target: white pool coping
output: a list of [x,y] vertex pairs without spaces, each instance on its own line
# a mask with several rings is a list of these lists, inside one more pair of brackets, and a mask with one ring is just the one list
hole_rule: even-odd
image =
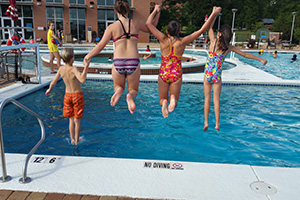
[[[298,188],[300,183],[300,168],[256,167],[258,166],[203,163],[181,162],[129,159],[102,158],[90,157],[81,157],[33,155],[29,163],[28,174],[32,181],[26,184],[20,184],[19,180],[22,176],[22,169],[26,155],[20,154],[6,154],[6,158],[8,175],[12,177],[11,181],[4,183],[0,183],[0,189],[54,193],[83,194],[109,196],[124,196],[134,198],[169,199],[210,200],[293,200],[299,199],[300,191]],[[276,189],[276,193],[271,195],[260,194],[252,190],[250,185],[258,181],[264,182],[269,184]],[[182,169],[171,169],[175,162],[177,166],[181,165]],[[56,159],[54,163],[49,162],[52,158]],[[168,168],[158,168],[158,166],[164,166]],[[258,192],[263,192],[263,189],[259,189]],[[43,158],[40,163],[36,162]]]
[[[0,189],[18,190],[38,192],[48,192],[74,194],[85,194],[107,196],[124,196],[136,198],[168,199],[213,200],[291,200],[300,199],[300,192],[298,188],[300,184],[300,168],[263,167],[246,165],[218,164],[172,161],[162,161],[130,159],[79,157],[48,155],[33,155],[30,161],[27,174],[33,181],[27,184],[21,184],[17,181],[22,177],[22,169],[26,155],[6,153],[7,173],[13,178],[10,182],[0,183]],[[300,81],[284,80],[236,60],[225,59],[237,65],[231,69],[223,71],[222,79],[223,83],[275,84],[290,85],[300,85]],[[8,97],[17,98],[23,92],[28,93],[48,85],[54,76],[47,71],[42,71],[42,85],[18,83],[5,88],[0,89],[0,101]],[[249,185],[257,181],[268,183],[278,191],[274,194],[267,195],[254,192]],[[204,73],[183,74],[183,82],[203,82]],[[175,163],[180,163],[184,170],[153,167],[162,164],[171,166]],[[95,74],[88,74],[89,79],[111,79],[111,75]],[[157,81],[157,75],[141,75],[141,81]],[[34,163],[38,156],[44,158],[41,163]],[[57,158],[54,163],[48,163],[53,157]],[[151,167],[145,167],[145,163],[151,163]],[[263,192],[263,188],[258,190]]]

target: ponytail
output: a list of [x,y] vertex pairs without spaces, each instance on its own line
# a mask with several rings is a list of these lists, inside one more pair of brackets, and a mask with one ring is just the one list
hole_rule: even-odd
[[126,18],[126,16],[129,12],[130,10],[130,6],[127,0],[116,0],[114,7],[115,10],[124,17]]
[[180,26],[180,25],[177,21],[173,20],[169,22],[167,28],[167,30],[170,36],[176,37],[177,39],[179,38]]

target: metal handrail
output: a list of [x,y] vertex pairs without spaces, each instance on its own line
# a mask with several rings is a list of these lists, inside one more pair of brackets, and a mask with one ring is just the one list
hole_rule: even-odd
[[32,155],[44,140],[45,138],[45,131],[44,124],[41,119],[40,116],[25,106],[14,99],[10,98],[6,98],[8,99],[3,100],[0,105],[0,147],[1,161],[3,177],[0,177],[0,181],[2,182],[6,182],[10,180],[11,178],[7,175],[6,168],[4,150],[3,140],[2,131],[2,123],[1,125],[2,117],[2,112],[4,107],[7,103],[11,102],[20,108],[32,115],[36,117],[40,125],[41,129],[41,138],[39,141],[28,154],[26,157],[23,169],[23,176],[19,180],[20,183],[28,183],[32,180],[27,176],[27,168],[29,160]]
[[[36,48],[35,58],[36,60],[37,67],[35,67],[35,72],[37,76],[38,82],[40,85],[41,83],[41,76],[40,61],[39,44],[35,43],[32,44],[26,43],[23,44],[10,46],[0,46],[0,51],[6,51],[8,53],[12,50],[17,50],[19,55],[20,53],[19,49],[24,48],[28,48],[32,47]],[[1,57],[4,57],[5,54],[2,54]],[[1,26],[0,29],[1,31]]]
[[[5,62],[7,74],[7,78],[9,81],[9,73],[8,66],[15,66],[15,64],[9,64],[7,61],[7,54],[12,52],[8,51],[7,52],[3,54],[5,58]],[[19,67],[21,64],[21,53],[20,49],[16,49],[18,57],[18,61],[17,63]],[[22,67],[20,67],[20,75],[22,78]]]
[[[37,68],[35,69],[36,73],[36,74],[38,77],[38,83],[41,83],[41,79],[40,66],[40,61],[39,46],[36,42],[36,33],[34,28],[30,27],[22,27],[16,26],[18,27],[0,27],[0,30],[9,29],[23,29],[27,30],[27,29],[32,31],[33,35],[33,39],[35,43],[30,45],[35,45],[32,47],[36,47],[37,48],[36,55]],[[27,47],[26,44],[17,45],[19,49],[20,48],[25,48]],[[11,46],[9,46],[11,47],[6,50],[16,49],[18,48]],[[2,46],[1,48],[5,50],[5,47]],[[1,42],[1,38],[0,40]]]

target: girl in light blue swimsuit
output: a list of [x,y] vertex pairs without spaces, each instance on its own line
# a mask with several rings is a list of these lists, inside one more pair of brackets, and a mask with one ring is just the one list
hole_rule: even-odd
[[222,82],[221,83],[222,65],[226,56],[229,52],[233,51],[242,56],[247,58],[254,59],[260,61],[264,66],[267,62],[265,59],[255,56],[252,54],[243,52],[236,47],[229,45],[232,37],[231,27],[225,24],[218,30],[217,37],[215,36],[212,28],[214,24],[214,21],[209,28],[209,37],[211,42],[210,46],[207,60],[205,68],[205,76],[203,82],[204,93],[205,97],[204,110],[204,115],[205,119],[204,126],[203,130],[205,131],[209,128],[208,119],[210,107],[211,95],[211,86],[213,86],[213,95],[214,107],[216,122],[215,129],[219,131],[220,129],[220,98]]

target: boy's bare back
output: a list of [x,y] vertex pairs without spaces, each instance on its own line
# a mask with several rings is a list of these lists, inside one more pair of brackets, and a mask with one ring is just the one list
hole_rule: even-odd
[[61,66],[58,72],[62,78],[64,82],[66,87],[65,92],[70,93],[77,93],[82,91],[81,89],[81,85],[79,80],[77,79],[76,74],[76,73],[80,73],[77,68],[68,64],[64,65],[66,66]]

